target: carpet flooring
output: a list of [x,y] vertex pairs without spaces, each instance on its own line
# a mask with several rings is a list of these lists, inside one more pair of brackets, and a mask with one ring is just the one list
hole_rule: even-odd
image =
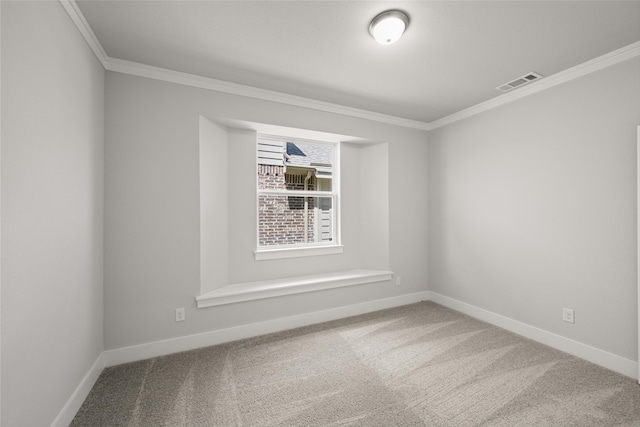
[[104,370],[73,421],[72,426],[375,426],[464,426],[471,425],[508,426],[640,426],[640,387],[634,380],[430,302],[424,302],[331,322],[108,368]]

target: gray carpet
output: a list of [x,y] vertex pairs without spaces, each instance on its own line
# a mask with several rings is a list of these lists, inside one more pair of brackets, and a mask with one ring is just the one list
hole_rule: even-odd
[[72,426],[328,426],[439,426],[480,425],[503,426],[583,426],[640,425],[640,386],[633,380],[430,302],[424,302],[341,320],[105,369],[73,421]]

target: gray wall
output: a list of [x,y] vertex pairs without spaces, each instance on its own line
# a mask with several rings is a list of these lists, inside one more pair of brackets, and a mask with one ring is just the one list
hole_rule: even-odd
[[[429,174],[430,290],[632,360],[637,360],[636,221],[636,127],[640,121],[640,60],[634,59],[433,131],[429,133]],[[561,322],[561,307],[574,308],[576,321],[574,325]]]
[[104,71],[59,2],[2,2],[2,10],[2,189],[2,266],[2,426],[46,426],[51,424],[103,350],[103,157]]
[[[640,59],[629,61],[437,130],[427,133],[359,119],[109,72],[105,73],[58,2],[0,2],[2,25],[2,157],[1,162],[2,382],[2,425],[50,425],[104,348],[113,349],[426,290],[430,290],[637,361],[635,132],[640,119]],[[242,218],[249,218],[244,187],[254,179],[222,180],[218,190],[227,200],[223,217],[229,231],[219,262],[227,268],[200,268],[200,146],[203,117],[250,121],[354,136],[385,144],[344,147],[346,194],[358,195],[345,200],[345,225],[360,224],[345,230],[345,254],[286,261],[254,262],[252,250],[253,220],[243,232]],[[200,292],[200,274],[217,277],[217,283],[315,273],[355,267],[389,268],[403,277],[402,287],[382,283],[197,310],[194,299]],[[239,163],[232,160],[247,147],[227,146],[228,163],[223,175],[231,176]],[[576,325],[564,324],[559,317],[562,306],[576,309]],[[176,324],[173,315],[175,307],[187,307],[187,321]],[[357,185],[381,190],[380,200],[358,191]],[[361,212],[387,203],[388,208],[364,219]],[[242,132],[230,131],[226,144],[246,140]],[[386,173],[376,175],[367,169],[373,162]],[[378,237],[366,230],[383,223]]]
[[[106,74],[105,135],[105,349],[113,349],[165,339],[422,291],[426,290],[427,227],[426,174],[422,173],[427,161],[426,132],[292,106],[225,94],[110,72]],[[201,118],[241,120],[352,136],[388,143],[388,151],[370,152],[371,159],[386,155],[389,179],[381,199],[389,198],[388,233],[382,240],[387,247],[377,253],[388,259],[388,267],[404,278],[400,288],[386,282],[204,309],[195,309],[195,297],[200,293],[200,195],[199,154]],[[253,142],[245,147],[246,132],[229,131],[228,174],[251,173],[232,180],[221,179],[222,188],[212,189],[228,196],[228,205],[219,208],[230,210],[220,218],[228,218],[229,234],[229,265],[219,275],[233,281],[256,280],[326,272],[342,267],[353,268],[353,251],[360,248],[357,232],[343,231],[353,242],[344,254],[275,261],[253,261],[255,229],[253,159],[249,163],[232,160],[240,153],[254,154]],[[174,310],[179,307],[187,308],[186,322],[174,322]],[[349,146],[344,153],[347,158],[357,156],[358,147]],[[350,173],[357,179],[367,176],[360,161],[360,173]],[[207,268],[202,273],[215,278],[216,271]],[[246,224],[237,223],[247,217]]]

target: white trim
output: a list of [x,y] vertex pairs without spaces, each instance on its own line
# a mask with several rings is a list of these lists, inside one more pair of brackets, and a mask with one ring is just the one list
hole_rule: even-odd
[[534,82],[524,87],[504,94],[497,97],[462,110],[432,122],[428,124],[429,131],[473,116],[496,108],[514,101],[586,75],[600,70],[640,56],[640,41],[639,41],[583,63]]
[[365,110],[313,99],[226,81],[186,73],[114,58],[109,58],[106,66],[106,70],[142,77],[230,94],[279,103],[369,120],[415,129],[428,130],[429,126],[427,123]]
[[423,122],[341,105],[259,88],[162,68],[116,58],[109,57],[97,38],[74,0],[59,0],[70,17],[106,70],[142,77],[230,94],[301,107],[389,124],[413,129],[428,130],[430,125]]
[[429,123],[370,111],[254,87],[224,81],[109,57],[105,52],[74,0],[59,0],[91,48],[106,70],[225,93],[295,106],[409,128],[423,130],[432,130],[498,107],[557,85],[636,57],[640,56],[640,42],[634,43],[530,84],[526,87],[499,96]]
[[122,348],[104,351],[105,366],[112,366],[195,349],[262,335],[349,317],[395,307],[419,302],[427,299],[427,292],[420,292],[398,296],[308,313],[237,326],[229,328],[154,342]]
[[196,298],[198,308],[202,308],[236,303],[316,291],[387,281],[392,279],[393,273],[389,271],[365,270],[352,270],[327,274],[311,275],[247,283],[232,284],[207,293]]
[[53,427],[65,427],[69,426],[75,416],[105,367],[105,353],[102,352],[91,367],[62,409],[51,425]]
[[107,69],[107,65],[110,60],[99,41],[74,0],[59,0],[61,4],[78,29],[93,52],[104,68]]
[[634,361],[565,337],[538,328],[498,314],[434,292],[428,291],[429,299],[434,302],[525,337],[606,368],[632,378],[637,378],[638,372],[638,363]]
[[297,257],[316,256],[336,254],[343,253],[343,245],[330,245],[325,246],[301,247],[269,249],[258,249],[254,251],[254,256],[256,261],[267,260],[291,258]]
[[[341,218],[340,211],[340,184],[341,166],[340,162],[341,142],[336,142],[308,139],[258,133],[256,137],[256,172],[255,176],[256,188],[256,248],[254,255],[256,261],[343,253],[343,248],[341,244],[340,223]],[[298,197],[331,198],[332,203],[331,216],[332,232],[330,242],[311,242],[286,245],[261,245],[260,240],[260,198],[264,196],[287,197]],[[286,190],[270,188],[260,188],[261,184],[257,171],[262,163],[259,157],[260,144],[267,141],[286,143],[290,142],[331,147],[332,185],[332,191],[306,190]],[[288,167],[295,168],[308,168],[301,165],[291,165],[283,162],[285,173]],[[282,147],[286,152],[286,144]],[[307,224],[305,219],[305,233]],[[300,128],[296,130],[305,132]]]
[[[333,198],[339,194],[335,191],[297,190],[267,189],[257,189],[258,195],[263,195],[281,197],[304,197],[319,198],[324,197]],[[284,165],[293,168],[303,168],[305,167],[294,165]]]
[[176,353],[301,327],[429,300],[557,349],[633,378],[637,374],[638,363],[621,357],[531,326],[477,307],[431,291],[425,291],[324,310],[248,324],[212,331],[105,351],[99,356],[54,421],[51,427],[60,427],[69,425],[104,368],[117,365]]

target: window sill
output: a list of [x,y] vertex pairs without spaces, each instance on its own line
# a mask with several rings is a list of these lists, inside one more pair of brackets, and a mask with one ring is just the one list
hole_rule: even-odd
[[300,247],[290,248],[266,249],[262,249],[254,251],[255,261],[264,260],[281,259],[288,258],[310,256],[315,256],[335,254],[343,253],[343,245],[333,245],[331,246]]
[[196,297],[197,307],[201,308],[282,296],[323,290],[392,280],[392,271],[362,270],[346,271],[326,274],[288,278],[264,281],[229,285],[200,296]]

